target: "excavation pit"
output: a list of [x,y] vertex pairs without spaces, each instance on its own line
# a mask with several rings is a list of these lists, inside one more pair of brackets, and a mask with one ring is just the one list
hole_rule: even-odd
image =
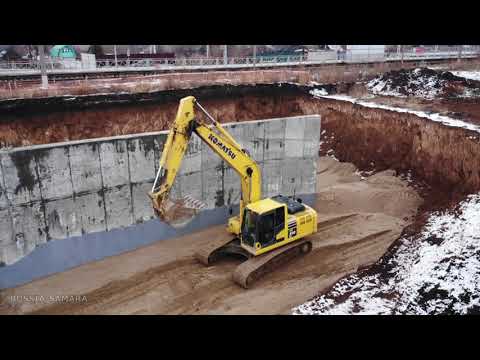
[[[477,133],[471,130],[449,126],[409,113],[368,107],[332,98],[316,98],[309,94],[311,88],[284,84],[274,86],[230,87],[228,91],[214,88],[196,89],[193,95],[222,122],[319,114],[322,118],[320,157],[316,166],[317,178],[316,198],[311,200],[319,212],[325,231],[318,240],[311,255],[262,280],[246,294],[232,284],[228,275],[238,262],[223,262],[216,267],[205,270],[192,260],[191,255],[196,247],[209,238],[222,234],[223,226],[214,227],[177,238],[159,242],[126,253],[90,263],[1,292],[4,299],[12,295],[47,292],[56,284],[62,284],[62,291],[77,294],[84,294],[92,301],[88,304],[56,304],[49,306],[27,304],[3,307],[3,312],[86,313],[288,313],[290,309],[332,286],[338,280],[362,267],[375,263],[405,231],[422,226],[424,213],[453,206],[467,195],[478,191],[480,186],[479,145]],[[111,136],[126,131],[131,133],[162,130],[173,117],[180,97],[186,94],[180,93],[139,104],[132,102],[119,106],[112,104],[80,109],[70,108],[68,115],[57,109],[54,114],[40,114],[37,122],[43,128],[29,138],[30,144],[48,142],[57,135],[63,140],[81,139],[91,136]],[[5,145],[18,146],[28,140],[12,136],[19,129],[26,129],[27,120],[15,115],[5,119],[0,137]],[[95,273],[94,280],[83,282],[75,281],[86,273]],[[104,126],[97,125],[93,119],[104,119]],[[220,205],[222,196],[215,199]]]

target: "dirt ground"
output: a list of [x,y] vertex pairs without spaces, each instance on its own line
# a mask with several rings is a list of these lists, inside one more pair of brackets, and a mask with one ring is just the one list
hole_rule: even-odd
[[[352,164],[338,162],[332,158],[320,157],[318,165],[318,198],[315,206],[319,214],[319,232],[313,236],[313,251],[305,257],[295,260],[277,272],[268,274],[247,291],[232,282],[231,275],[239,260],[226,259],[211,267],[204,267],[193,258],[194,251],[213,238],[228,236],[223,225],[209,228],[203,231],[179,238],[162,241],[137,250],[91,263],[14,288],[1,292],[0,314],[26,313],[47,314],[289,314],[292,307],[302,303],[328,288],[342,277],[378,260],[401,234],[402,230],[411,220],[423,200],[390,170],[362,179]],[[11,297],[20,295],[33,296],[84,296],[80,302],[49,303],[29,301],[12,302]]]

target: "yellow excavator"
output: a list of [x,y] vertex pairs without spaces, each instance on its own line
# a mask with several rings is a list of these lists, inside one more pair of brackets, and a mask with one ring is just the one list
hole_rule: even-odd
[[[209,265],[224,255],[229,254],[239,256],[246,260],[237,267],[233,274],[234,281],[246,289],[264,274],[277,268],[287,261],[311,251],[312,243],[306,237],[317,232],[317,214],[315,210],[303,203],[300,199],[279,195],[263,199],[261,193],[261,173],[257,164],[248,153],[196,100],[192,95],[181,99],[175,120],[170,129],[159,163],[159,168],[150,194],[156,216],[161,220],[173,226],[183,226],[205,205],[187,196],[185,199],[174,201],[168,198],[193,132],[237,172],[241,181],[241,196],[239,214],[228,219],[227,231],[232,235],[224,239],[212,241],[195,253],[195,257],[205,265]],[[210,125],[195,116],[195,108],[201,109]]]

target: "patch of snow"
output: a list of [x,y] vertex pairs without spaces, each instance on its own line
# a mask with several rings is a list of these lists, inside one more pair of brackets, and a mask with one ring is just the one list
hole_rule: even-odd
[[360,105],[366,107],[372,108],[376,108],[398,112],[404,113],[408,113],[434,121],[439,122],[446,126],[464,128],[470,130],[475,131],[480,133],[480,126],[475,125],[470,123],[455,119],[436,113],[429,113],[422,111],[413,110],[405,108],[397,107],[386,105],[370,102],[360,100],[347,95],[314,95],[315,97],[331,99],[345,101]]
[[451,86],[455,83],[454,87],[458,87],[454,96],[463,97],[474,97],[479,96],[479,88],[464,78],[455,78],[454,74],[447,71],[434,70],[430,68],[417,68],[413,70],[394,70],[378,76],[370,81],[366,85],[370,92],[377,95],[388,96],[403,97],[414,96],[418,98],[432,99],[444,96],[452,96],[451,90]]
[[333,149],[329,149],[326,153],[326,156],[330,157],[337,161],[339,161],[336,157],[334,153],[334,150]]
[[403,97],[412,96],[420,97],[428,99],[432,99],[439,96],[443,91],[442,86],[444,82],[437,76],[422,74],[424,70],[421,68],[417,68],[410,72],[405,71],[399,80],[391,77],[392,72],[381,75],[373,79],[367,83],[367,88],[374,94],[389,96]]
[[454,74],[456,76],[462,77],[467,79],[480,81],[480,71],[451,71],[453,75]]
[[328,93],[325,89],[321,88],[317,88],[310,91],[310,94],[314,96],[324,96],[328,95]]
[[[460,204],[460,213],[432,213],[419,238],[404,238],[400,240],[400,245],[395,254],[387,263],[390,268],[386,275],[377,274],[364,276],[353,274],[339,281],[329,293],[317,297],[293,309],[293,314],[443,314],[447,313],[464,314],[471,312],[478,312],[480,308],[480,220],[480,193],[470,196]],[[341,295],[342,300],[338,300]]]

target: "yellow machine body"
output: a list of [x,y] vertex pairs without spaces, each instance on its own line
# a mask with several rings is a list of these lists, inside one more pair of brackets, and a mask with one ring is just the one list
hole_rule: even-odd
[[[233,168],[240,177],[241,189],[241,195],[239,215],[231,217],[228,221],[227,230],[240,239],[242,247],[254,256],[262,254],[302,238],[317,231],[317,214],[314,209],[295,200],[283,196],[261,199],[261,173],[257,164],[234,138],[196,102],[193,96],[181,99],[175,120],[169,132],[162,154],[157,175],[152,190],[149,194],[156,214],[162,219],[167,219],[165,204],[168,200],[168,196],[186,151],[190,137],[194,133],[228,164]],[[213,123],[209,126],[195,118],[194,105],[199,106]],[[250,220],[248,227],[244,226],[245,219]]]
[[261,218],[266,215],[273,213],[283,213],[283,217],[284,221],[280,221],[277,225],[277,219],[274,215],[274,229],[278,227],[277,232],[273,234],[271,241],[265,243],[259,240],[249,244],[245,241],[243,235],[241,238],[241,247],[253,255],[257,256],[275,249],[282,246],[303,238],[317,232],[317,212],[312,208],[304,204],[304,210],[289,215],[286,205],[271,198],[267,198],[250,204],[246,206],[247,211],[251,211]]

